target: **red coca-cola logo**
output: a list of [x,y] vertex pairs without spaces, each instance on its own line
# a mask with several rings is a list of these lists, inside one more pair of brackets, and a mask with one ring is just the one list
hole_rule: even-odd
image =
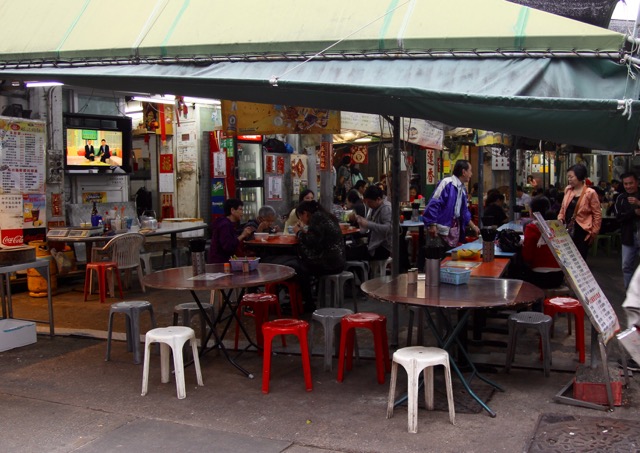
[[24,242],[23,232],[20,228],[15,230],[3,230],[0,232],[1,238],[1,242],[2,246],[9,247],[22,246]]
[[12,130],[20,130],[20,125],[14,123],[13,122],[10,126]]

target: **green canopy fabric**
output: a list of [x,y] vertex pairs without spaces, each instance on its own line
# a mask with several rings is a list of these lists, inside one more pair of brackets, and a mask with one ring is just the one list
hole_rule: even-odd
[[[500,0],[410,0],[326,2],[223,0],[158,0],[154,2],[67,0],[63,9],[58,2],[34,0],[27,9],[10,1],[0,2],[3,26],[0,30],[0,79],[55,80],[72,85],[120,91],[184,95],[254,102],[287,104],[428,119],[451,125],[495,131],[606,150],[628,152],[636,148],[640,116],[638,83],[627,76],[627,67],[617,63],[624,40],[623,35]],[[324,50],[320,57],[305,61],[306,57]],[[20,31],[27,21],[33,33]]]

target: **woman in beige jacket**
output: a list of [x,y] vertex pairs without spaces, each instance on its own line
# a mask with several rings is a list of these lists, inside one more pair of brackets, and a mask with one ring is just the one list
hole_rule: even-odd
[[585,260],[589,247],[596,238],[600,230],[602,220],[600,203],[597,194],[593,189],[586,186],[585,181],[587,174],[586,166],[580,164],[576,164],[569,168],[567,175],[569,185],[566,187],[564,197],[560,211],[558,215],[558,219],[567,225],[573,240],[578,250]]

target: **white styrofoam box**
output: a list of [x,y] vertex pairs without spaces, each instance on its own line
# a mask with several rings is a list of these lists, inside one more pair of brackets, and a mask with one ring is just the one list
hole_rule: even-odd
[[23,346],[37,342],[36,327],[35,322],[12,319],[2,319],[0,322],[0,351],[4,351]]

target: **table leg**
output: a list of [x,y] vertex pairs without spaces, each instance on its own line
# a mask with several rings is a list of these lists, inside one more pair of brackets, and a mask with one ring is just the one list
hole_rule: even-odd
[[468,364],[471,368],[472,372],[469,380],[467,380],[459,368],[452,354],[450,352],[450,363],[452,367],[470,396],[471,396],[488,412],[491,417],[495,417],[496,415],[485,402],[481,400],[469,386],[469,382],[476,376],[488,384],[501,391],[505,391],[500,386],[494,383],[479,373],[463,346],[458,337],[465,326],[472,310],[465,310],[454,328],[450,321],[442,309],[438,309],[438,315],[448,331],[443,335],[440,334],[432,315],[428,309],[426,309],[426,318],[431,330],[435,337],[439,346],[443,349],[449,351],[454,342],[458,345],[458,352],[463,355]]
[[35,268],[46,281],[47,285],[48,312],[49,316],[50,336],[54,336],[54,320],[52,300],[52,293],[51,284],[50,267],[47,261],[47,268],[41,267]]
[[171,246],[172,266],[174,267],[178,267],[180,266],[180,262],[179,253],[177,245],[177,233],[171,233],[170,236]]
[[[201,315],[208,325],[210,329],[209,335],[203,341],[200,357],[209,351],[216,348],[220,349],[228,361],[240,371],[252,380],[255,376],[238,364],[230,355],[223,342],[224,337],[232,320],[237,318],[237,304],[235,308],[231,300],[231,295],[233,290],[226,291],[221,291],[223,296],[223,303],[215,319],[211,319],[203,306],[196,293],[192,289],[191,293],[194,300],[200,309]],[[223,320],[222,316],[225,310],[225,307],[229,307],[231,314],[221,336],[218,335],[216,329],[217,324]],[[207,349],[206,345],[212,335],[215,339],[215,343],[212,347]],[[239,297],[242,297],[243,289]],[[246,335],[246,330],[243,329]]]

